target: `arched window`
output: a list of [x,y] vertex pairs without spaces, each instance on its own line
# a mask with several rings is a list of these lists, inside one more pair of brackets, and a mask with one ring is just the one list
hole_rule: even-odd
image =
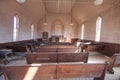
[[34,37],[34,24],[32,24],[31,27],[31,39],[35,38]]
[[99,43],[100,39],[101,31],[102,19],[103,18],[99,17],[98,18],[96,22],[96,32],[95,41],[98,41]]
[[13,34],[13,41],[17,41],[18,37],[19,27],[19,18],[16,14],[16,16],[14,16],[14,21]]
[[82,24],[81,29],[81,39],[84,39],[84,30],[85,26],[86,25]]

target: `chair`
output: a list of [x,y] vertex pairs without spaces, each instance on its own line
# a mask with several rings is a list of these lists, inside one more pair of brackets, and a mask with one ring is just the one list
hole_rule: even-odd
[[44,43],[48,43],[49,41],[48,36],[48,32],[43,32],[42,35],[42,42]]

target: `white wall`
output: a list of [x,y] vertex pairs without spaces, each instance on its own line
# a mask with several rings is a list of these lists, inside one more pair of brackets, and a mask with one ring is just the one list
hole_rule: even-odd
[[52,25],[52,23],[53,25],[56,20],[60,20],[64,26],[64,32],[63,30],[64,34],[64,37],[68,38],[66,39],[71,38],[69,39],[73,38],[77,38],[78,36],[78,25],[74,20],[73,18],[73,26],[70,25],[71,21],[71,17],[67,14],[54,14],[48,13],[47,16],[47,22],[48,22],[47,26],[44,26],[43,23],[44,23],[44,19],[39,22],[38,27],[38,37],[42,38],[40,37],[42,37],[42,32],[47,31],[49,33],[49,37],[51,37],[52,33],[51,31]]
[[[119,32],[120,28],[120,5],[115,5],[105,11],[96,16],[93,16],[95,17],[89,19],[88,21],[84,22],[85,26],[85,39],[91,40],[95,40],[96,26],[96,21],[99,16],[103,17],[102,18],[102,23],[101,36],[101,40],[99,41],[104,42],[119,43],[120,43],[120,30]],[[81,27],[79,27],[80,32],[81,31]],[[80,35],[79,36],[80,38]]]
[[[13,41],[13,18],[15,14],[16,16],[16,13],[19,17],[20,21],[20,25],[19,32],[18,41],[20,40],[24,40],[31,39],[31,29],[30,31],[31,24],[35,24],[35,27],[37,27],[36,23],[32,20],[33,19],[29,17],[27,12],[25,12],[24,8],[19,5],[20,4],[14,3],[14,5],[12,5],[4,1],[1,1],[0,4],[0,43],[11,42]],[[35,34],[34,34],[36,38],[37,33],[36,35],[37,28],[35,28]]]

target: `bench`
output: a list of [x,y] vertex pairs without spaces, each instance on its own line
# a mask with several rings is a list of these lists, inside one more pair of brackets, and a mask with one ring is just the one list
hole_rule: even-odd
[[7,64],[8,60],[8,56],[12,54],[12,49],[0,49],[0,64]]
[[10,45],[5,48],[12,49],[13,49],[13,52],[27,52],[27,46],[25,45],[26,46],[20,45]]
[[82,62],[87,63],[88,59],[89,53],[67,53],[63,52],[65,53],[61,53],[47,52],[45,53],[41,52],[38,52],[34,53],[26,53],[26,59],[28,64],[37,63],[50,63],[57,62],[55,63],[66,62]]
[[60,64],[54,63],[46,63],[46,64],[32,65],[16,66],[2,66],[2,69],[7,76],[9,80],[52,80],[59,79],[74,78],[94,78],[94,80],[105,80],[104,77],[105,77],[106,69],[106,63],[91,63],[87,64],[89,63],[84,64],[80,63],[58,63]]

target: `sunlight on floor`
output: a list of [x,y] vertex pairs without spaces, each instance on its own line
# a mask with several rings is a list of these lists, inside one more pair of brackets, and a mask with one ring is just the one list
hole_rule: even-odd
[[27,72],[23,80],[34,80],[34,76],[35,76],[38,69],[38,67],[30,67]]

